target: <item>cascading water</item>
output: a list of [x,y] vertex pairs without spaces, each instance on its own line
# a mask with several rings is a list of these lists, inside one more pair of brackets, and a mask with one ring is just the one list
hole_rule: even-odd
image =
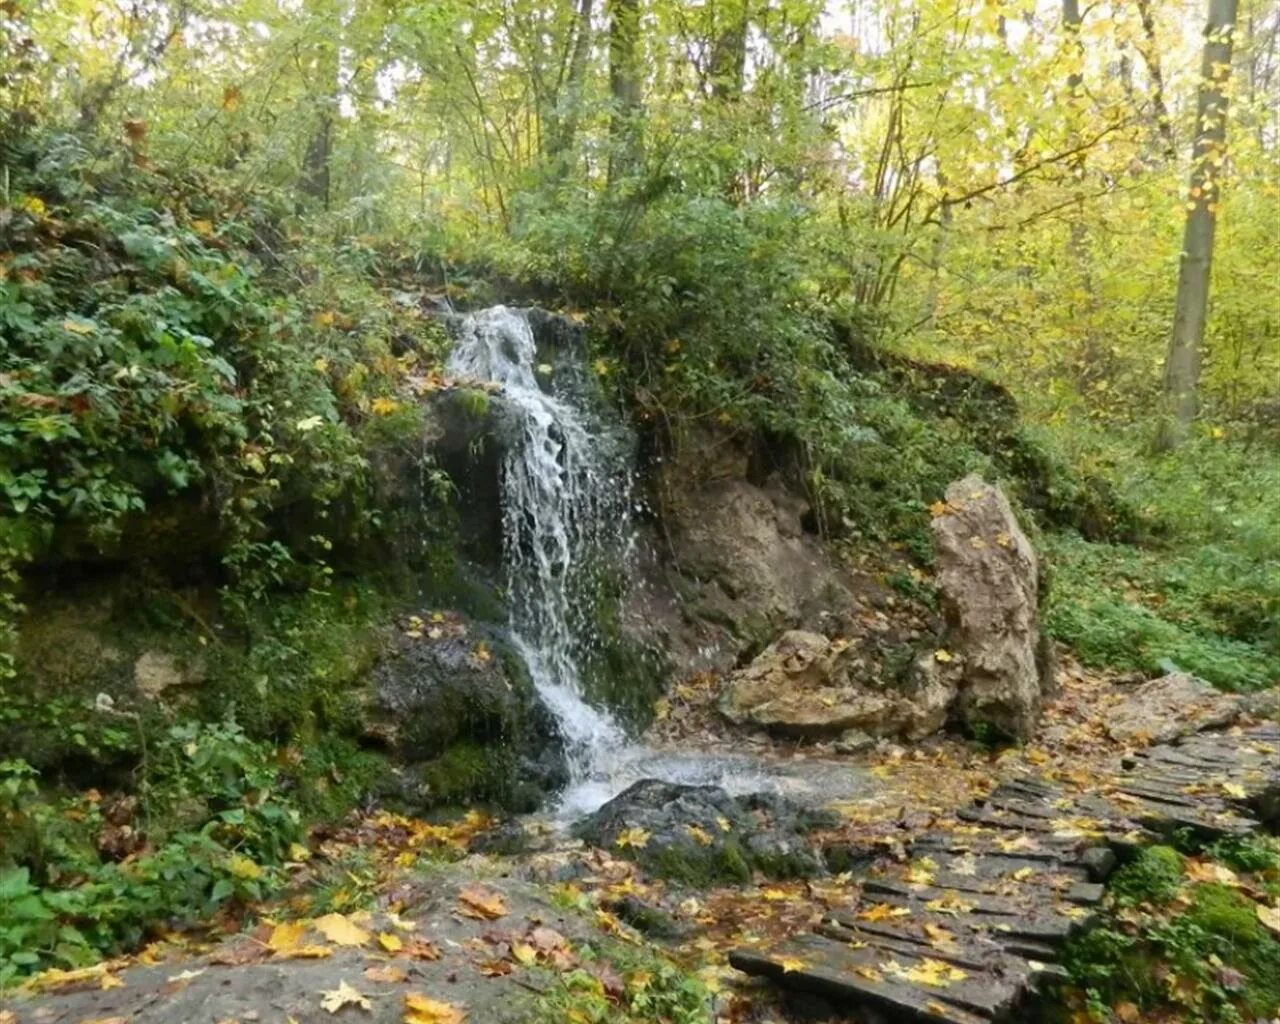
[[834,773],[770,765],[743,755],[662,752],[631,742],[608,713],[592,706],[583,696],[581,662],[595,639],[588,613],[601,566],[612,562],[621,569],[632,547],[630,446],[623,431],[596,412],[581,364],[563,361],[559,367],[540,366],[533,332],[526,312],[498,306],[459,318],[448,369],[452,376],[499,385],[507,424],[500,485],[504,554],[511,636],[543,701],[557,720],[566,745],[572,779],[557,808],[564,820],[593,810],[640,778],[721,786],[732,793],[809,790],[829,798],[846,790],[852,775],[842,769]]
[[551,368],[538,366],[534,335],[525,313],[499,305],[467,316],[460,321],[448,369],[452,375],[500,384],[510,435],[501,466],[503,537],[512,638],[527,664],[536,688],[558,722],[567,744],[570,767],[575,783],[586,779],[597,768],[602,752],[618,749],[625,737],[610,715],[589,705],[582,696],[580,658],[590,638],[582,614],[582,590],[590,584],[591,558],[625,543],[630,488],[625,446],[595,421],[585,404],[544,390],[537,377]]

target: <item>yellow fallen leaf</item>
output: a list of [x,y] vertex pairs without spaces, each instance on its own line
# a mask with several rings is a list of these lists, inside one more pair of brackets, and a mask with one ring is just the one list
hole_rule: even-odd
[[616,838],[614,845],[619,848],[632,848],[641,849],[648,845],[652,833],[640,827],[632,827],[622,831]]
[[304,922],[286,922],[275,925],[267,941],[267,946],[278,954],[297,948],[300,944],[308,929],[308,925]]
[[952,893],[948,893],[941,897],[924,903],[924,908],[931,912],[956,916],[970,913],[976,905],[961,898]]
[[939,649],[935,651],[934,658],[941,663],[949,663],[954,661],[954,656],[948,651],[944,649]]
[[345,981],[340,981],[338,988],[321,992],[321,1007],[331,1014],[335,1014],[347,1006],[354,1006],[370,1012],[372,1008],[370,1001],[361,993]]
[[874,968],[869,966],[859,966],[855,968],[855,972],[866,979],[876,982],[881,982],[884,980],[881,972]]
[[62,328],[69,332],[80,335],[88,335],[94,333],[95,328],[92,324],[81,321],[68,319],[63,321]]
[[895,918],[908,916],[912,913],[909,908],[892,906],[887,904],[876,904],[871,907],[858,913],[857,917],[862,920],[874,922],[890,920]]
[[416,993],[410,993],[405,995],[405,1012],[402,1024],[463,1024],[466,1016],[465,1011],[455,1005],[438,1001]]
[[923,926],[924,931],[929,940],[930,944],[941,947],[954,944],[956,936],[953,933],[939,925],[927,922]]
[[314,928],[329,941],[337,945],[346,946],[362,946],[369,941],[371,935],[343,914],[331,913],[313,921]]
[[394,953],[400,951],[403,947],[403,941],[397,936],[392,933],[386,932],[378,934],[378,942],[381,947],[388,952]]
[[767,888],[761,891],[761,896],[764,900],[774,902],[786,901],[792,897],[787,891],[776,888]]
[[694,824],[690,824],[686,826],[686,830],[691,837],[697,844],[705,847],[711,845],[713,841],[711,836],[705,830]]
[[537,962],[537,951],[532,945],[522,942],[514,942],[511,946],[511,952],[513,959],[525,966],[531,966]]
[[1243,786],[1237,783],[1223,782],[1221,786],[1222,791],[1228,796],[1237,800],[1245,800],[1248,796]]
[[784,973],[789,973],[802,970],[808,965],[803,959],[791,957],[780,958],[778,962],[782,968]]
[[1255,909],[1257,918],[1261,924],[1275,934],[1280,935],[1280,907],[1270,907],[1262,904],[1258,904]]
[[892,960],[880,965],[882,970],[910,982],[935,987],[946,987],[955,982],[965,980],[968,976],[967,972],[943,961],[926,958],[919,963],[908,968]]

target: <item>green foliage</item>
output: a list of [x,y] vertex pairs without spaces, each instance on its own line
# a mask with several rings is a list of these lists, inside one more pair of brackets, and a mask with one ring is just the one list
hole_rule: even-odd
[[[1119,918],[1071,942],[1064,961],[1094,1021],[1111,1020],[1109,1009],[1127,1001],[1144,1012],[1177,1014],[1177,1019],[1200,1024],[1239,1024],[1268,1016],[1280,1003],[1280,942],[1257,920],[1256,904],[1234,888],[1218,883],[1192,883],[1182,876],[1182,858],[1171,848],[1157,847],[1143,852],[1112,879],[1110,889],[1116,905],[1124,909]],[[1249,865],[1274,873],[1277,863],[1275,851],[1253,841],[1209,850],[1209,856],[1224,855],[1240,866]]]
[[0,903],[0,986],[22,973],[44,966],[78,966],[137,945],[164,922],[195,923],[225,905],[260,901],[283,883],[282,865],[291,844],[301,838],[301,814],[284,790],[271,746],[254,742],[232,723],[208,725],[185,724],[172,727],[151,750],[134,828],[140,830],[147,844],[134,856],[117,862],[99,853],[96,843],[106,826],[97,794],[61,798],[37,791],[34,771],[20,761],[0,764],[0,890],[13,895]]
[[[697,978],[683,971],[669,960],[646,949],[613,943],[606,946],[584,945],[575,948],[583,967],[556,975],[538,1000],[530,1024],[556,1024],[567,1020],[580,1021],[584,1024],[706,1024],[713,1000],[705,985]],[[601,978],[607,976],[621,983],[620,993],[612,984],[607,989]]]
[[1165,846],[1156,846],[1140,852],[1136,860],[1122,868],[1111,881],[1109,889],[1119,904],[1126,905],[1145,903],[1164,904],[1175,896],[1182,882],[1183,860],[1176,850]]

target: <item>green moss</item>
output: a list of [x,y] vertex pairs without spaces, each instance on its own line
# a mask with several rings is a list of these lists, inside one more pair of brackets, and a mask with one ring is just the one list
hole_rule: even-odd
[[452,806],[475,803],[492,803],[519,813],[529,813],[539,806],[543,794],[533,785],[521,779],[515,756],[504,748],[463,740],[453,745],[443,755],[421,767],[421,778],[427,789],[429,803],[436,806]]
[[730,838],[713,846],[705,847],[693,842],[666,844],[651,852],[643,850],[640,858],[647,868],[659,876],[695,888],[707,888],[719,884],[747,884],[751,878],[751,866],[747,854],[735,839]]
[[1136,860],[1122,868],[1115,876],[1111,884],[1111,892],[1122,905],[1131,905],[1146,902],[1159,905],[1166,903],[1176,895],[1183,880],[1183,858],[1175,849],[1165,846],[1157,846],[1141,851]]

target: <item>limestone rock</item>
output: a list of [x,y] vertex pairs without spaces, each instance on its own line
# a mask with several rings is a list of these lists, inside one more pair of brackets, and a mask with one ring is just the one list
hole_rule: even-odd
[[923,672],[918,665],[906,687],[899,689],[872,685],[856,678],[850,646],[814,633],[794,629],[783,634],[746,667],[730,675],[720,699],[720,711],[731,721],[789,735],[816,737],[841,734],[858,729],[872,737],[897,735],[915,740],[938,730],[944,723],[956,688],[953,680],[926,666]]
[[138,657],[134,665],[134,682],[139,692],[152,699],[158,699],[168,690],[182,686],[186,680],[177,660],[173,656],[166,653],[154,651],[146,651]]
[[971,475],[948,487],[945,506],[932,522],[937,555],[937,584],[947,628],[947,644],[962,668],[959,713],[970,727],[984,725],[1012,738],[1025,739],[1033,732],[1047,687],[1040,668],[1047,662],[1041,655],[1038,615],[1038,558],[1001,490]]
[[648,779],[637,782],[576,825],[573,833],[588,843],[635,860],[651,872],[692,885],[705,885],[718,881],[747,882],[755,870],[772,877],[803,877],[824,871],[820,852],[805,838],[810,831],[833,826],[837,818],[826,812],[806,809],[771,793],[734,797],[718,787],[685,785]]
[[1239,695],[1223,693],[1204,681],[1186,673],[1176,672],[1141,684],[1124,700],[1108,712],[1107,729],[1109,736],[1116,742],[1133,745],[1164,743],[1202,730],[1224,726],[1234,721],[1245,708],[1245,699]]

